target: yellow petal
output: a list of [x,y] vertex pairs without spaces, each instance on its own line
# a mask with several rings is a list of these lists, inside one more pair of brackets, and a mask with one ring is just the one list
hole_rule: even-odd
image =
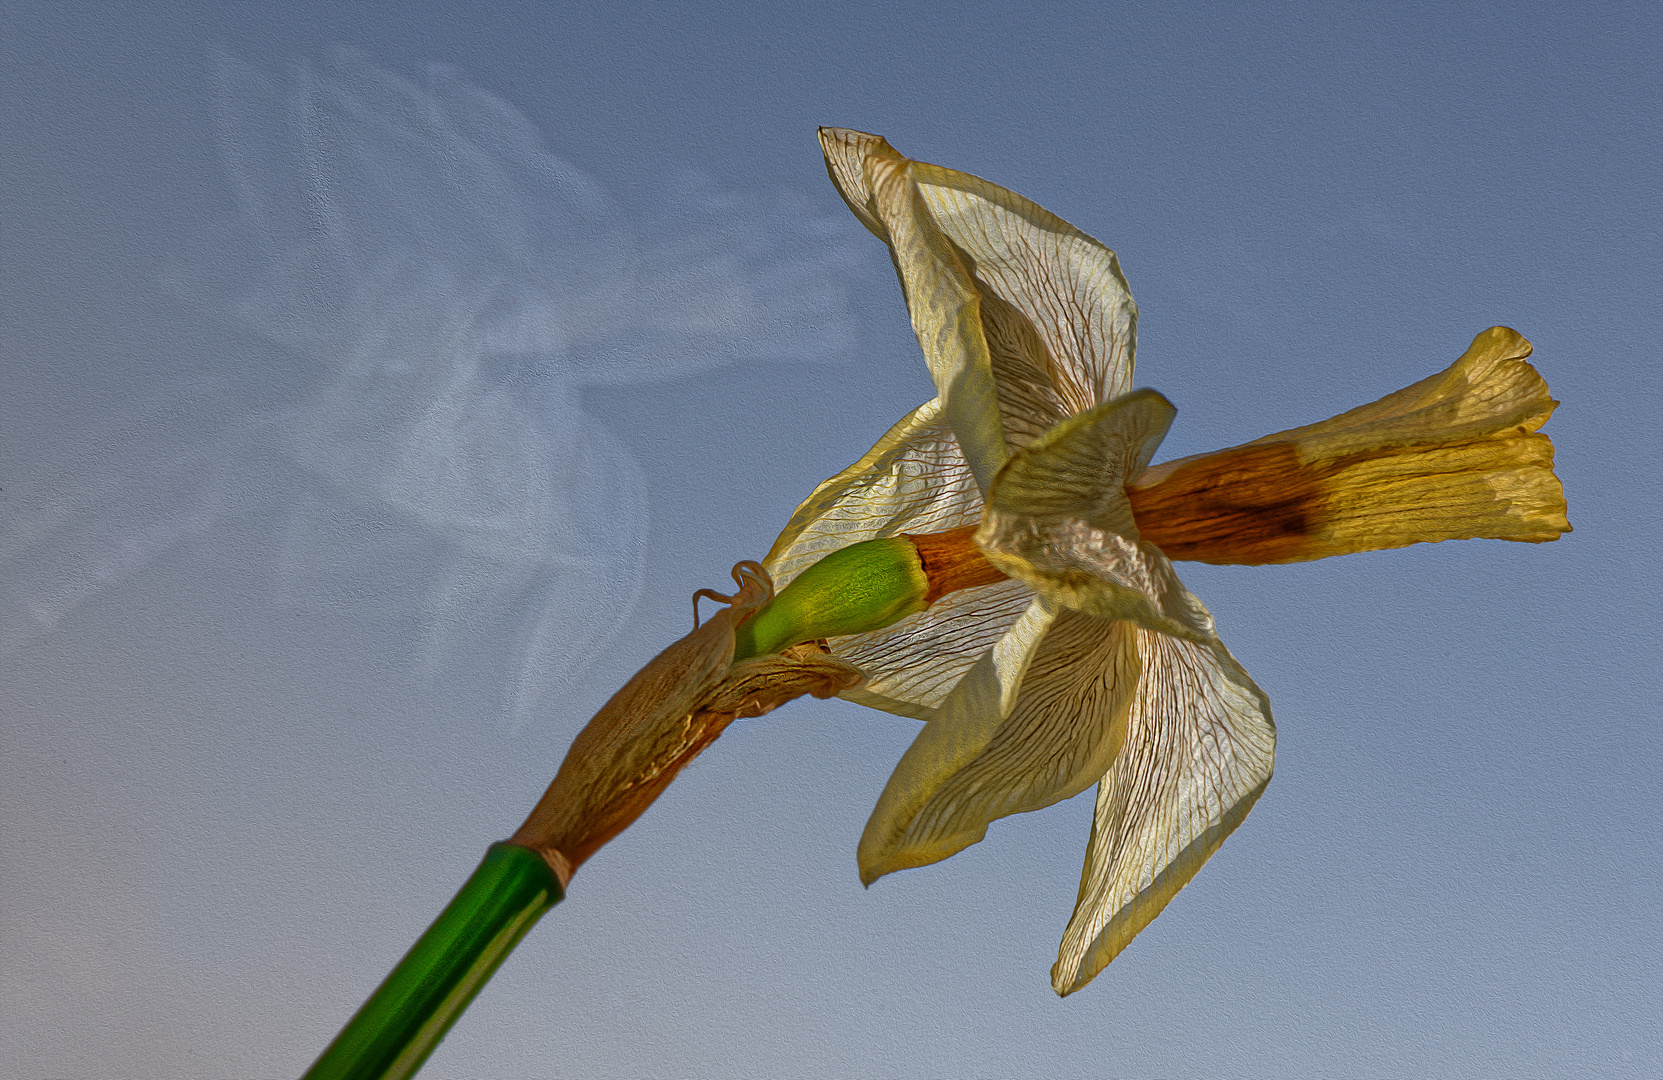
[[1152,545],[1141,543],[1124,490],[1125,477],[1141,473],[1173,417],[1172,405],[1152,390],[1139,390],[1071,418],[1013,456],[995,480],[976,541],[992,564],[1058,604],[1105,620],[1128,619],[1150,629],[1203,642],[1213,641],[1213,625],[1203,606],[1181,586],[1166,557]]
[[[828,171],[846,202],[867,227],[890,245],[924,351],[943,395],[983,389],[980,365],[985,361],[996,386],[1004,440],[1021,447],[1068,416],[1129,391],[1132,380],[1136,309],[1113,251],[1024,197],[971,175],[906,159],[879,137],[842,129],[821,129]],[[979,328],[967,319],[953,322],[947,343],[965,346],[970,363],[942,347],[945,313],[967,315],[972,297]],[[955,429],[968,444],[983,441],[986,432],[955,419]],[[952,279],[949,302],[941,302],[937,275]]]
[[[1036,810],[1079,793],[1101,778],[1119,751],[1125,734],[1127,713],[1138,683],[1139,664],[1129,623],[1106,623],[1069,610],[1058,611],[1023,671],[1015,698],[1003,715],[994,696],[956,691],[937,716],[920,734],[891,779],[867,827],[858,852],[862,877],[867,883],[890,871],[941,860],[982,839],[990,821],[1012,814]],[[965,682],[974,691],[979,669]]]
[[[981,517],[982,496],[936,399],[915,410],[893,428],[858,462],[823,483],[800,505],[763,563],[782,588],[815,561],[850,544],[907,533],[933,533],[977,522]],[[928,718],[979,655],[1000,639],[1032,601],[1031,592],[1020,583],[1007,582],[951,594],[925,610],[880,631],[831,639],[832,652],[865,671],[869,681],[843,696],[864,705],[921,719]]]
[[1136,629],[1136,648],[1144,672],[1128,715],[1124,744],[1099,788],[1091,838],[1076,905],[1052,971],[1053,988],[1063,996],[1083,987],[1147,925],[1242,821],[1271,778],[1276,730],[1265,697],[1222,645],[1203,645]]
[[1497,326],[1478,335],[1467,352],[1448,370],[1367,405],[1320,423],[1272,435],[1238,447],[1166,463],[1143,472],[1127,491],[1141,535],[1174,558],[1241,564],[1290,562],[1447,539],[1486,538],[1544,542],[1569,531],[1562,488],[1552,469],[1551,440],[1536,431],[1556,407],[1544,382],[1526,361],[1532,346],[1514,331]]
[[880,239],[888,243],[889,239],[886,227],[880,219],[867,184],[865,172],[867,157],[878,156],[903,157],[882,137],[850,129],[821,127],[819,133],[828,173],[842,198],[865,227]]

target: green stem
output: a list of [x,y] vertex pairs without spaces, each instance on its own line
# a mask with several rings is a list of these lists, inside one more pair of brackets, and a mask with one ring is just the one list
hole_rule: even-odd
[[[495,844],[454,899],[308,1071],[302,1080],[396,1080],[413,1076],[488,979],[540,917],[564,896],[558,878],[540,854],[515,843]],[[805,570],[737,631],[734,661],[775,653],[797,642],[876,630],[927,606],[930,583],[915,543],[905,536],[863,541],[833,552]]]
[[558,880],[543,858],[527,848],[501,843],[492,845],[483,861],[443,912],[308,1071],[302,1080],[391,1080],[413,1076],[494,971],[542,915],[564,896]]

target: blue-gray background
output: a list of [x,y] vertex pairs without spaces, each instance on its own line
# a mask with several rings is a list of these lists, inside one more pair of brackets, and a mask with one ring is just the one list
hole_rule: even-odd
[[1179,566],[1277,709],[1278,775],[1245,827],[1090,989],[1059,1002],[1046,977],[1077,883],[1091,798],[1008,821],[950,862],[859,888],[852,851],[865,815],[917,725],[840,702],[803,702],[733,729],[633,828],[594,859],[432,1058],[425,1076],[1651,1076],[1663,1054],[1663,808],[1654,547],[1659,530],[1660,28],[1657,5],[1136,6],[792,5],[253,6],[157,4],[101,9],[9,3],[0,15],[0,1072],[7,1078],[273,1078],[297,1075],[545,785],[578,726],[640,663],[690,626],[689,594],[764,552],[797,501],[930,392],[885,252],[844,209],[822,172],[814,125],[849,125],[1025,193],[1117,248],[1142,310],[1139,377],[1180,407],[1162,458],[1224,446],[1356,406],[1443,368],[1492,323],[1520,329],[1563,407],[1549,426],[1577,532],[1549,546],[1458,542],[1273,569]]

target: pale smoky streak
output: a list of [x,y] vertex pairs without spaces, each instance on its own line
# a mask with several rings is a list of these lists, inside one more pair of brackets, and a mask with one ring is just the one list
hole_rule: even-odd
[[[422,638],[415,662],[424,668],[489,628],[519,655],[502,700],[519,726],[540,713],[612,639],[641,591],[647,520],[647,481],[633,449],[583,408],[584,387],[637,384],[751,358],[833,360],[853,351],[848,286],[865,253],[790,193],[757,194],[687,174],[659,178],[652,207],[632,219],[593,178],[554,155],[539,128],[514,107],[441,64],[406,78],[346,49],[317,64],[300,63],[278,80],[231,56],[216,62],[216,108],[223,165],[238,209],[173,261],[168,282],[217,321],[236,320],[278,347],[260,361],[294,403],[263,426],[256,456],[289,465],[288,488],[257,493],[287,514],[276,584],[282,603],[332,602],[343,591],[330,565],[367,580],[347,556],[398,567],[396,585],[419,606]],[[362,519],[393,525],[376,531],[384,546],[423,549],[417,561],[370,549],[339,523]],[[246,409],[234,399],[216,411],[235,417]]]

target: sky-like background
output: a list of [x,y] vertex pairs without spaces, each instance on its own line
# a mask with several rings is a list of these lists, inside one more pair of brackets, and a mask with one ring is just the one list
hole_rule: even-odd
[[877,131],[909,155],[982,175],[1031,197],[1116,248],[1141,308],[1138,384],[1158,387],[1180,411],[1159,459],[1221,447],[1340,412],[1441,370],[1491,324],[1518,328],[1562,406],[1549,425],[1576,532],[1547,546],[1464,541],[1286,567],[1178,567],[1273,704],[1281,733],[1276,777],[1248,821],[1158,920],[1084,992],[1057,1000],[1047,974],[1078,883],[1092,796],[1005,821],[949,862],[859,887],[854,841],[916,723],[838,702],[802,701],[729,731],[640,822],[591,861],[429,1061],[424,1077],[1652,1076],[1663,1057],[1663,644],[1657,627],[1663,244],[1663,7],[1638,4],[1137,5],[121,5],[0,6],[0,1078],[278,1078],[298,1075],[544,787],[581,723],[638,665],[691,626],[690,594],[765,551],[797,502],[931,392],[886,253],[842,205],[822,170],[816,124]]

